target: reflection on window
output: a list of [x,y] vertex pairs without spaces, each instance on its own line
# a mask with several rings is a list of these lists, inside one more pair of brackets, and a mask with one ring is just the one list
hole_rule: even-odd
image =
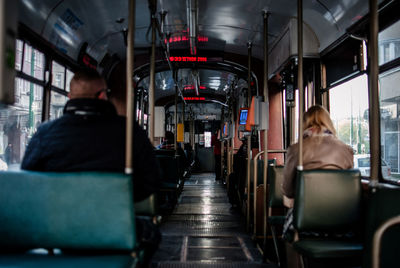
[[23,42],[20,40],[16,40],[16,48],[15,65],[15,69],[19,71],[21,71],[22,51],[23,53]]
[[56,62],[54,60],[52,63],[52,85],[61,89],[64,89],[64,85],[65,79],[64,80],[65,72],[65,67],[64,67]]
[[74,73],[68,69],[66,71],[66,82],[65,89],[68,93],[70,90],[70,82],[74,75]]
[[400,76],[400,68],[392,70],[385,73],[380,74],[379,79],[380,92],[381,130],[381,154],[384,160],[390,168],[391,173],[389,179],[398,182],[400,179],[400,160],[399,158],[400,146],[400,90],[399,86]]
[[[25,44],[24,47],[23,71],[24,73],[33,77],[37,79],[42,80],[44,79],[44,57],[43,53],[42,53],[28,45],[29,44]],[[18,56],[18,49],[17,51],[17,58]],[[21,53],[21,58],[22,56],[22,51]],[[18,48],[18,44],[17,42],[17,46]],[[21,68],[20,65],[19,68]]]
[[65,104],[68,100],[68,97],[65,96],[56,92],[52,91],[51,93],[50,108],[50,120],[53,120],[58,118],[62,116],[63,114],[63,109],[65,105]]
[[10,170],[18,170],[27,145],[31,136],[37,129],[41,122],[42,114],[43,92],[43,88],[40,86],[19,78],[15,78],[15,105],[3,106],[0,109],[0,170],[7,168]]
[[383,31],[379,33],[378,39],[379,53],[379,66],[400,57],[400,20]]

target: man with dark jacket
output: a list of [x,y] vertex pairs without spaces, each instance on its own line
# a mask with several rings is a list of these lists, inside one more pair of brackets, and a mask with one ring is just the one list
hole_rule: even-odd
[[[42,171],[100,171],[123,172],[125,164],[125,118],[117,115],[115,108],[107,99],[106,91],[107,87],[103,78],[94,70],[84,70],[76,73],[71,81],[69,94],[70,100],[65,104],[63,117],[42,124],[31,140],[26,151],[21,165],[22,169]],[[155,158],[153,148],[144,131],[135,122],[134,129],[134,161],[133,165],[134,171],[134,195],[135,201],[141,200],[156,192],[159,175],[158,163]]]

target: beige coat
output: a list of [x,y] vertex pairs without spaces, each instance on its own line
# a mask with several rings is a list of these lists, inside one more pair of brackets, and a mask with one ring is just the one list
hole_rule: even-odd
[[[303,170],[318,169],[349,169],[353,168],[353,152],[352,148],[341,141],[331,134],[314,134],[314,135],[304,138],[303,143]],[[282,186],[283,193],[286,197],[293,198],[295,193],[296,173],[298,162],[298,143],[291,145],[288,149],[286,163],[284,169],[284,180]]]

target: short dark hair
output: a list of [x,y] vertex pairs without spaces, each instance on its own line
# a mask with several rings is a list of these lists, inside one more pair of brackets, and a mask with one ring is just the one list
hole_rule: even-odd
[[75,73],[72,79],[73,80],[77,81],[81,81],[81,80],[89,82],[97,80],[103,79],[101,75],[97,72],[97,70],[89,68],[79,68]]
[[107,82],[110,88],[110,93],[109,97],[118,100],[122,101],[126,101],[127,96],[126,93],[126,63],[125,61],[121,61],[112,69]]
[[173,132],[169,131],[166,131],[165,134],[165,139],[167,142],[167,144],[174,144],[175,137]]

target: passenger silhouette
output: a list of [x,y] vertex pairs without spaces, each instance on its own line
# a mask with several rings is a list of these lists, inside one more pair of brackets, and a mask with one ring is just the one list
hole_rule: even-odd
[[[303,170],[320,169],[349,169],[353,168],[353,152],[352,148],[341,141],[336,136],[336,132],[327,110],[319,105],[311,106],[304,114],[303,119],[304,124],[303,145]],[[284,237],[289,240],[293,240],[293,210],[294,198],[296,187],[296,173],[298,162],[299,151],[298,142],[288,147],[287,158],[284,169],[284,177],[282,187],[284,198],[284,203],[289,209],[286,218],[283,230]]]
[[[310,107],[304,114],[303,119],[304,124],[303,145],[303,170],[316,169],[349,169],[353,167],[353,151],[351,147],[347,145],[337,138],[336,131],[330,118],[329,113],[326,109],[318,105]],[[284,179],[282,189],[287,201],[286,205],[291,207],[293,203],[293,199],[295,192],[295,188],[296,168],[298,164],[298,143],[289,146],[287,153],[287,158],[284,170]]]
[[[95,70],[87,69],[82,69],[75,74],[70,83],[70,100],[65,104],[63,116],[55,120],[47,122],[41,125],[36,133],[32,138],[27,148],[21,165],[22,169],[44,171],[106,171],[123,172],[125,165],[125,118],[118,115],[115,108],[107,99],[107,86],[105,81]],[[142,200],[157,191],[159,175],[158,165],[153,152],[153,148],[148,139],[146,133],[135,123],[134,140],[134,161],[133,165],[134,171],[134,195],[135,201]]]

